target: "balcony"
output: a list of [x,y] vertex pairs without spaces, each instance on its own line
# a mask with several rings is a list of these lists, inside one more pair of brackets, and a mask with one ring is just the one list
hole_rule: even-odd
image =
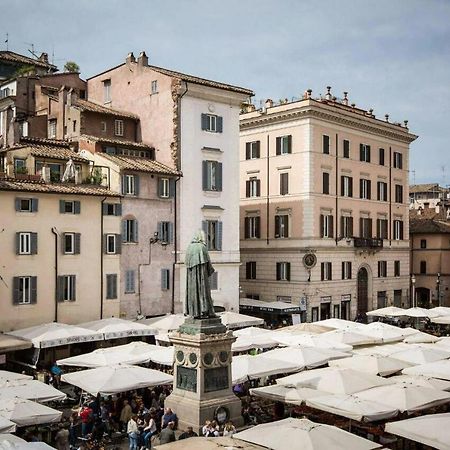
[[357,248],[375,249],[379,249],[383,248],[383,239],[371,238],[361,238],[355,237],[354,240],[354,247]]

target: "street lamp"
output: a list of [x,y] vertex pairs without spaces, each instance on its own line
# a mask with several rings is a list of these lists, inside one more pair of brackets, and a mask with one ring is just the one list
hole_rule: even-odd
[[413,273],[411,277],[412,289],[412,307],[416,307],[415,289],[415,287],[416,279],[414,274]]
[[438,306],[440,306],[440,274],[438,271],[437,275],[436,286],[437,294],[437,298]]

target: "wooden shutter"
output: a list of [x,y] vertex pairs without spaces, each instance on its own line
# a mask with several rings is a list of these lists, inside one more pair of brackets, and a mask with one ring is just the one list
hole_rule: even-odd
[[344,196],[345,194],[345,187],[344,189],[345,181],[345,177],[343,176],[341,176],[341,196]]
[[115,254],[119,254],[123,253],[121,251],[122,246],[121,239],[121,235],[119,234],[115,234],[115,247],[116,251]]
[[122,238],[122,242],[127,242],[127,220],[123,219],[125,220],[122,220]]
[[169,178],[169,197],[172,198],[175,196],[176,184],[176,183],[175,179],[171,178],[170,180]]
[[251,142],[247,142],[246,145],[246,160],[252,159],[251,158]]
[[287,137],[288,143],[288,153],[292,153],[292,135],[288,135]]
[[281,263],[277,262],[276,265],[276,280],[280,280],[281,278]]
[[322,213],[320,216],[320,225],[319,223],[320,229],[320,237],[323,238],[324,236],[324,216]]
[[284,237],[289,237],[289,216],[283,216],[285,217],[284,222],[284,231],[285,229]]
[[325,263],[322,262],[321,265],[321,281],[324,281]]
[[107,234],[103,234],[102,247],[103,245],[103,254],[107,254],[108,248],[108,243]]
[[174,235],[174,224],[171,222],[169,222],[168,225],[168,243],[173,243]]
[[246,183],[246,197],[249,198],[250,196],[250,185],[251,181],[249,180],[247,180]]
[[126,176],[123,174],[121,178],[122,180],[122,195],[125,195],[126,193]]
[[381,238],[381,219],[377,219],[376,224],[376,234],[377,238]]
[[114,204],[114,215],[117,216],[121,216],[122,214],[122,205],[121,203],[118,203]]
[[261,221],[259,216],[255,217],[255,224],[256,230],[255,234],[256,238],[260,238],[261,233],[260,230],[260,225]]
[[222,242],[223,228],[223,224],[221,221],[217,221],[216,232],[217,233],[216,238],[216,242],[217,250],[222,250]]
[[222,191],[222,163],[218,162],[216,162],[216,191]]
[[281,155],[281,139],[282,139],[281,137],[277,137],[276,140],[276,155]]
[[323,190],[323,194],[329,194],[329,173],[325,172],[323,172]]
[[38,252],[38,235],[36,232],[32,232],[31,234],[30,232],[30,252],[32,255],[36,255]]
[[371,180],[367,180],[367,199],[371,200]]
[[259,180],[256,180],[256,193],[257,197],[260,197],[261,195],[261,180],[257,179]]
[[133,242],[138,242],[138,221],[134,219],[133,221],[134,223],[134,229]]
[[291,278],[291,266],[290,262],[287,262],[286,265],[286,278],[289,282]]
[[108,206],[110,206],[106,203],[103,203],[102,206],[102,215],[108,215]]
[[364,237],[364,232],[363,234],[364,228],[364,223],[363,218],[360,218],[359,221],[360,224],[359,229],[359,235],[360,237]]
[[13,304],[19,304],[20,294],[20,277],[13,277]]
[[360,191],[360,197],[362,200],[363,196],[363,180],[361,177],[360,179],[359,187]]
[[371,149],[370,145],[367,145],[366,147],[367,155],[366,162],[370,162],[371,160]]
[[209,121],[208,116],[207,114],[203,114],[202,112],[201,117],[201,129],[204,130],[208,130]]
[[280,217],[279,215],[275,215],[275,238],[281,237],[280,236]]
[[372,238],[373,234],[372,236],[372,219],[367,219],[368,223],[368,236],[366,237],[371,238]]
[[80,254],[80,248],[81,238],[81,234],[79,233],[75,233],[74,236],[74,254]]
[[60,200],[59,203],[59,207],[60,213],[65,213],[65,203],[67,203],[63,200]]
[[209,179],[208,168],[208,161],[202,161],[202,182],[203,190],[209,190],[208,177]]
[[213,290],[217,290],[218,288],[218,272],[213,272],[209,278],[210,284],[210,289]]
[[36,304],[37,302],[37,278],[36,276],[32,276],[31,278],[30,276],[30,289],[31,287],[30,296],[30,303],[32,304]]
[[341,238],[346,237],[344,231],[344,216],[341,216],[340,219],[340,226],[339,235]]
[[74,201],[74,214],[80,214],[81,207],[80,202],[81,201]]
[[170,279],[170,273],[169,269],[161,269],[161,289],[165,290],[169,289],[170,286],[169,281],[170,283],[169,277]]
[[140,179],[139,175],[134,175],[134,193],[137,197],[140,193]]
[[76,301],[76,275],[70,275],[71,283],[71,300],[69,300],[73,302]]
[[247,262],[246,265],[246,279],[251,279],[251,262]]
[[350,229],[349,233],[350,237],[353,237],[353,217],[349,217],[349,231]]
[[260,158],[260,141],[258,141],[260,140],[256,141],[256,157],[259,158]]
[[157,225],[157,236],[160,241],[163,239],[163,222],[158,222]]
[[223,132],[223,117],[219,116],[216,116],[216,132],[221,133]]
[[106,299],[111,299],[112,297],[112,275],[107,274],[106,277]]
[[349,197],[353,197],[353,177],[349,177]]
[[341,279],[345,279],[345,263],[343,260],[341,263]]
[[402,153],[398,153],[399,157],[398,155],[399,161],[399,167],[397,168],[402,169],[403,165],[402,160],[403,160]]
[[249,229],[250,227],[250,217],[245,217],[244,220],[244,238],[247,239],[250,237]]
[[328,224],[329,236],[327,237],[334,237],[334,219],[333,215],[328,215]]
[[16,248],[16,255],[19,255],[20,253],[20,232],[16,232],[15,246]]
[[205,238],[207,242],[208,240],[208,221],[204,220],[203,222],[202,220],[202,229],[205,235]]
[[31,208],[32,212],[37,212],[38,210],[38,199],[36,198],[32,198],[31,201]]
[[62,254],[65,254],[65,237],[66,233],[61,233],[60,243],[61,247],[61,250]]
[[323,135],[323,153],[325,154],[329,154],[330,146],[330,140],[329,136],[325,135]]
[[404,238],[404,232],[403,225],[403,221],[399,221],[400,225],[400,240],[403,240]]
[[57,301],[63,301],[63,296],[64,280],[64,276],[58,276],[57,281],[57,288],[56,286],[57,292]]
[[385,163],[385,152],[384,148],[379,148],[379,163],[380,165],[384,165]]
[[161,197],[163,192],[163,178],[158,178],[157,187],[157,193],[158,197]]
[[360,144],[360,161],[364,161],[364,145],[362,144]]
[[329,275],[328,280],[332,280],[333,279],[332,270],[332,264],[330,261],[328,264],[327,262],[329,269]]
[[15,211],[20,211],[21,209],[21,199],[19,198],[15,198]]

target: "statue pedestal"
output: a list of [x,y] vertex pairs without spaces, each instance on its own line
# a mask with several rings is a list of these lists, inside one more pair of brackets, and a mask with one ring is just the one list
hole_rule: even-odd
[[187,426],[192,426],[195,432],[199,432],[206,420],[216,420],[221,424],[231,419],[236,427],[240,426],[244,423],[241,414],[241,400],[232,393],[231,361],[232,357],[231,345],[236,339],[221,322],[220,318],[194,319],[188,318],[178,331],[169,335],[175,351],[173,392],[165,401],[165,406],[170,408],[177,414],[179,421],[179,428],[185,430]]

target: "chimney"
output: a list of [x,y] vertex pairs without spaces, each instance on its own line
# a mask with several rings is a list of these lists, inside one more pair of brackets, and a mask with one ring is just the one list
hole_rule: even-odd
[[44,52],[40,54],[39,60],[41,61],[48,64],[49,62],[48,58],[48,54]]
[[311,99],[312,95],[312,89],[309,89],[305,92],[307,92],[307,98],[310,99]]
[[389,122],[389,115],[387,114],[385,114],[385,121],[388,122]]
[[133,53],[134,52],[129,52],[126,58],[126,62],[127,64],[131,63],[135,63],[136,61],[135,57]]
[[143,66],[148,66],[148,58],[145,52],[146,51],[142,51],[139,55],[138,60],[138,65]]
[[344,95],[344,99],[343,97],[342,103],[347,106],[348,104],[348,92],[344,91],[343,93]]
[[325,95],[326,100],[330,100],[332,99],[331,90],[331,86],[327,86],[326,89],[327,87],[327,92],[326,97]]
[[408,128],[408,120],[404,120],[404,124],[405,128]]
[[268,108],[273,107],[273,100],[271,99],[267,99],[265,102],[265,107]]

